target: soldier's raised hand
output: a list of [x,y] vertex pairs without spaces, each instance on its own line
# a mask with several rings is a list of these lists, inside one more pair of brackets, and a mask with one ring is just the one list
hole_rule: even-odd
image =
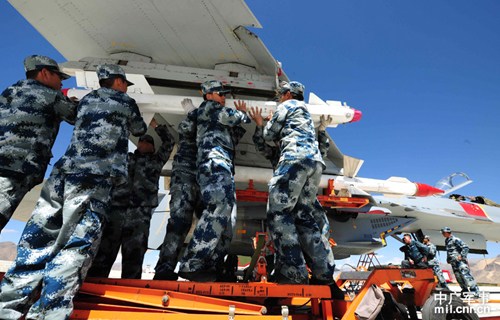
[[273,111],[271,111],[273,110],[269,111],[269,115],[264,119],[268,121],[272,119],[273,115]]
[[320,118],[320,126],[318,128],[319,131],[325,131],[328,126],[332,123],[333,119],[329,114],[328,117],[325,117],[325,115],[321,115]]
[[256,107],[251,107],[249,112],[249,116],[254,120],[257,126],[261,127],[263,126],[263,122],[264,120],[262,116],[262,108]]
[[247,111],[246,104],[247,103],[241,100],[237,100],[239,101],[235,101],[234,104],[237,110],[241,111],[246,113]]
[[191,99],[187,98],[186,98],[181,101],[181,104],[186,113],[188,113],[195,109],[196,108],[193,103]]

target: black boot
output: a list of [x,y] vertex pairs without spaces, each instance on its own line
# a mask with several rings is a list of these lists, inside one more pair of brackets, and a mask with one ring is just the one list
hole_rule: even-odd
[[156,272],[153,278],[153,280],[168,280],[175,281],[178,279],[178,275],[174,272],[170,270],[166,270],[161,272]]
[[324,280],[320,280],[313,278],[309,279],[309,284],[314,285],[328,285],[330,289],[331,294],[331,298],[335,300],[344,300],[345,296],[344,292],[339,288],[335,281],[330,281]]

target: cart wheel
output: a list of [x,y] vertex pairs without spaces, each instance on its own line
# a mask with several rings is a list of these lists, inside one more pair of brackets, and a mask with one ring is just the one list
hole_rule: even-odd
[[440,293],[438,294],[433,294],[427,299],[422,308],[422,320],[449,320],[453,319],[460,320],[479,320],[478,316],[472,308],[464,302],[457,296],[453,294],[448,294]]

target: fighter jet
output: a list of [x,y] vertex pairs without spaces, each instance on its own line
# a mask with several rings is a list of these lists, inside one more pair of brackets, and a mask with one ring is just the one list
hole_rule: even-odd
[[470,245],[470,252],[474,253],[487,254],[486,241],[500,241],[500,235],[498,225],[500,221],[500,205],[487,200],[482,197],[467,197],[451,193],[473,182],[465,173],[454,173],[435,184],[446,191],[438,197],[429,197],[425,198],[411,197],[390,198],[382,196],[373,196],[378,205],[391,211],[391,217],[410,219],[406,225],[400,228],[400,232],[414,233],[419,236],[429,235],[439,249],[444,250],[444,239],[441,235],[440,229],[445,226],[450,227],[456,235]]
[[[65,91],[70,96],[81,97],[90,90],[99,87],[95,71],[97,65],[104,63],[120,64],[135,85],[129,88],[129,94],[137,101],[147,123],[154,115],[158,122],[168,124],[174,132],[185,113],[180,103],[183,98],[191,98],[195,105],[201,103],[200,84],[207,80],[218,79],[231,89],[232,98],[227,101],[228,107],[236,100],[245,100],[249,106],[264,107],[264,116],[275,109],[277,104],[272,100],[280,82],[289,80],[280,62],[274,58],[259,37],[248,28],[261,28],[260,24],[243,0],[223,1],[174,0],[156,1],[113,0],[106,1],[90,0],[85,1],[67,0],[63,1],[41,0],[30,2],[19,0],[9,0],[13,7],[22,15],[69,61],[62,64],[63,71],[75,76],[78,88]],[[343,155],[332,141],[325,161],[327,166],[321,184],[324,193],[318,197],[326,209],[331,223],[335,254],[338,259],[373,251],[384,246],[387,235],[418,226],[430,216],[426,210],[423,214],[401,214],[381,198],[372,197],[373,192],[392,196],[427,197],[420,200],[423,206],[429,196],[443,192],[438,188],[413,182],[401,177],[393,177],[383,180],[356,177],[362,161]],[[252,254],[252,238],[257,232],[265,231],[267,184],[272,175],[271,164],[257,152],[251,139],[254,129],[254,123],[245,126],[247,132],[237,147],[235,158],[238,207],[237,229],[232,248],[233,253]],[[308,101],[308,108],[317,127],[321,115],[333,116],[331,127],[360,121],[361,112],[339,101],[323,99],[311,92]],[[155,250],[161,244],[169,214],[168,206],[169,196],[165,186],[162,200],[153,217],[149,246]],[[162,170],[165,177],[171,174],[171,162]],[[469,224],[456,223],[455,229],[467,230]],[[30,197],[38,197],[35,190]],[[25,215],[31,211],[23,209]]]

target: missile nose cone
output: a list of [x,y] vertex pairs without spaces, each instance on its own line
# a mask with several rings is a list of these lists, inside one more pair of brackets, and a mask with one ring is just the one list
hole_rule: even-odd
[[436,188],[427,184],[419,183],[415,183],[416,187],[417,185],[417,190],[415,194],[415,196],[425,197],[437,194],[445,193],[443,192],[445,191],[438,188]]
[[354,115],[351,121],[349,122],[355,122],[359,121],[362,117],[362,112],[359,110],[354,110]]

